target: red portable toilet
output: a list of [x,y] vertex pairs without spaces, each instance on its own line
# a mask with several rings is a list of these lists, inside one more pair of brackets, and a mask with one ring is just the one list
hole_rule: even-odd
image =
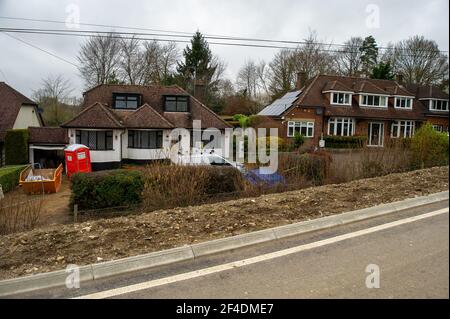
[[70,178],[72,174],[80,172],[90,172],[92,171],[91,167],[90,154],[89,148],[84,145],[80,144],[72,144],[65,149],[65,154],[66,172],[68,177]]

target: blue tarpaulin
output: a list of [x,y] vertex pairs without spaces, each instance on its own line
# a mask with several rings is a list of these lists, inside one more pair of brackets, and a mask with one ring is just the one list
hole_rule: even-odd
[[286,184],[285,178],[281,175],[278,173],[267,173],[267,171],[263,168],[259,168],[248,171],[247,172],[244,176],[249,182],[255,185],[258,184],[263,184],[269,186],[274,186],[278,184]]

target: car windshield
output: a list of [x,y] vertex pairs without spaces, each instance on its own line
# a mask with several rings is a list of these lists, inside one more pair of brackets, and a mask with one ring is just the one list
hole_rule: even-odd
[[223,158],[218,156],[217,156],[209,156],[208,158],[210,165],[216,165],[229,166],[232,165]]

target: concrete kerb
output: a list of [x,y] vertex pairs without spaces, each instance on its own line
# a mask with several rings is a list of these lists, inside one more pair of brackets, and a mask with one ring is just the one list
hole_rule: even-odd
[[[383,204],[376,206],[302,222],[244,234],[191,245],[184,246],[167,250],[100,263],[80,267],[80,283],[134,271],[194,259],[199,257],[283,238],[354,222],[392,213],[406,209],[442,201],[449,199],[449,192],[447,191],[426,196],[408,199],[398,202]],[[65,285],[68,274],[65,270],[53,271],[55,272],[44,273],[0,281],[0,296],[4,296]]]

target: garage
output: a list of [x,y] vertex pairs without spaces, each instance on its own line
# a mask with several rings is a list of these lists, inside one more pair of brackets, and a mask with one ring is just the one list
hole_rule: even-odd
[[57,127],[29,127],[29,161],[37,166],[41,168],[57,168],[59,164],[64,164],[64,150],[69,143],[68,133],[66,129]]

